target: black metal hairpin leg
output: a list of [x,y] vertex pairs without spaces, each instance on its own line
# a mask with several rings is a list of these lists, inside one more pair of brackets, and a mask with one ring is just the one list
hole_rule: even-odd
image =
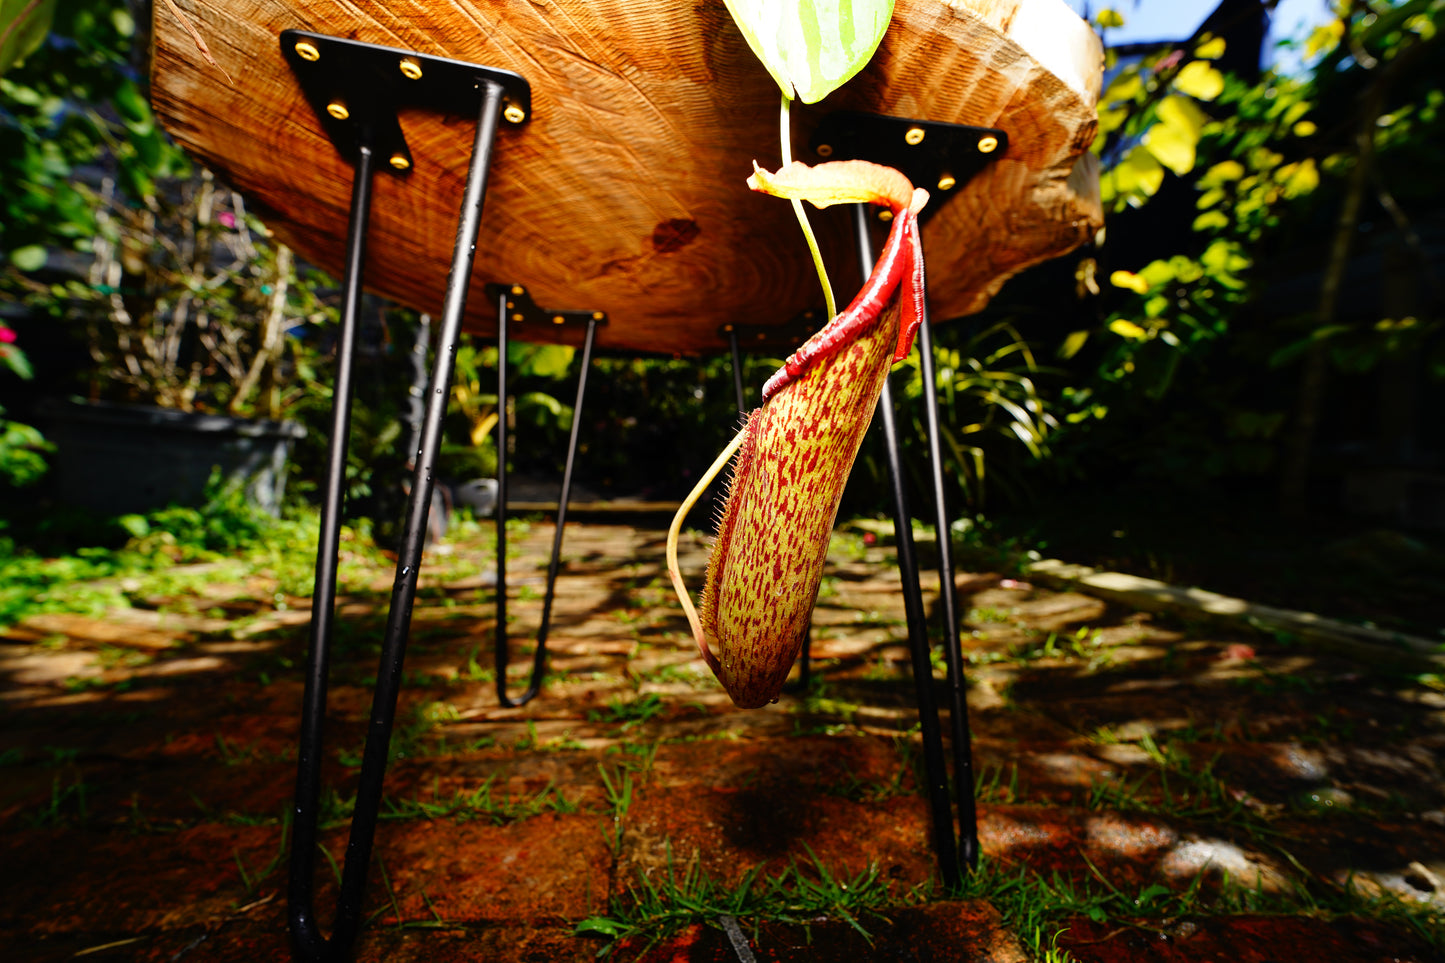
[[[895,535],[909,637],[912,669],[915,681],[928,796],[932,821],[933,845],[945,883],[951,885],[960,878],[958,846],[949,794],[948,774],[943,752],[940,722],[933,684],[926,616],[923,608],[915,549],[890,383],[886,378],[877,409],[882,424],[894,506]],[[855,225],[860,267],[865,278],[871,273],[874,261],[867,206],[859,204],[855,209]],[[976,836],[976,830],[967,827],[964,834]],[[931,358],[925,358],[925,365],[931,364]],[[965,794],[960,786],[960,799]]]
[[556,525],[548,569],[542,616],[534,650],[532,669],[528,686],[519,698],[513,699],[507,695],[507,670],[511,659],[507,623],[506,543],[506,462],[507,440],[506,412],[507,394],[506,369],[508,315],[507,295],[501,294],[498,306],[498,390],[497,463],[496,550],[497,556],[495,653],[496,689],[500,705],[507,707],[518,707],[530,701],[540,690],[545,669],[547,642],[568,506],[588,376],[597,323],[595,318],[588,320],[568,448],[558,502]]
[[923,320],[919,327],[919,342],[929,454],[935,504],[941,599],[945,630],[945,656],[949,687],[951,743],[955,795],[957,800],[959,838],[965,869],[977,868],[979,854],[973,764],[965,677],[963,673],[956,588],[952,555],[951,522],[947,507],[941,446],[932,331],[925,303]]
[[328,655],[334,604],[336,565],[350,400],[350,364],[354,349],[354,316],[359,293],[373,157],[364,142],[357,163],[348,245],[346,293],[326,497],[318,555],[311,644],[306,681],[291,854],[289,901],[290,926],[298,954],[308,960],[345,960],[360,928],[362,899],[378,815],[423,544],[442,423],[479,230],[494,138],[502,108],[503,87],[486,79],[449,277],[435,366],[390,606],[331,939],[323,937],[312,902],[318,827],[322,722],[324,717]]

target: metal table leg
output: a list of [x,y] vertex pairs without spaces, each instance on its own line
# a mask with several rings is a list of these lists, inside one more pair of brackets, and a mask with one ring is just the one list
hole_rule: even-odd
[[497,479],[496,535],[497,555],[495,655],[496,689],[500,704],[506,707],[518,707],[530,701],[540,690],[545,669],[547,643],[576,453],[597,322],[595,317],[588,320],[568,448],[559,496],[556,526],[548,569],[543,609],[528,687],[518,699],[512,699],[507,693],[507,670],[510,660],[509,634],[507,629],[506,534],[506,459],[507,443],[506,408],[507,396],[506,367],[508,323],[507,294],[499,295],[498,378]]
[[[934,848],[945,883],[952,886],[960,877],[958,844],[949,797],[949,779],[943,749],[937,701],[934,691],[926,617],[923,607],[895,415],[890,382],[886,379],[877,409],[883,429],[894,506],[895,535],[909,635],[912,669],[915,680]],[[976,858],[977,838],[973,809],[971,755],[967,742],[966,706],[960,714],[957,704],[962,698],[961,670],[950,669],[950,678],[958,687],[953,716],[955,768],[955,786],[968,822],[962,828],[969,867]],[[872,272],[874,257],[866,204],[855,206],[855,229],[860,267],[865,278]],[[929,422],[931,447],[936,474],[935,493],[939,498],[940,518],[944,518],[939,464],[936,401],[929,399],[935,414]],[[953,616],[951,553],[942,556],[946,561],[944,598],[950,620]],[[950,623],[950,666],[958,665],[956,623]],[[923,365],[928,372],[927,388],[932,388],[931,336],[927,336]],[[956,764],[959,758],[969,760],[966,770]],[[948,538],[947,529],[941,526],[940,543]],[[965,741],[959,745],[960,723]]]
[[362,900],[379,811],[382,788],[415,595],[443,419],[484,202],[492,148],[502,108],[503,86],[483,79],[484,90],[447,288],[439,343],[389,611],[333,929],[329,940],[322,935],[312,902],[318,828],[322,722],[324,716],[328,654],[335,593],[335,568],[350,400],[350,367],[354,346],[354,313],[359,294],[372,157],[364,144],[358,160],[351,222],[343,333],[323,529],[318,554],[311,651],[309,655],[292,838],[289,907],[290,925],[298,955],[311,961],[347,959],[362,921]]

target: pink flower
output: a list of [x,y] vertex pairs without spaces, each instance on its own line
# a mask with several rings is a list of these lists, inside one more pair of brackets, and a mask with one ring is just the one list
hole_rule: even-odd
[[236,218],[233,212],[224,211],[217,214],[217,221],[224,227],[228,229],[234,229],[236,225]]
[[15,331],[7,327],[0,326],[0,343],[14,343],[17,338]]

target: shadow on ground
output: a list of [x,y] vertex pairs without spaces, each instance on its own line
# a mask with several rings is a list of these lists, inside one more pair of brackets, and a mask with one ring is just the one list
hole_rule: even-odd
[[[637,898],[658,893],[671,936],[654,928],[614,946],[621,959],[739,959],[715,912],[685,913],[687,898],[752,890],[734,935],[765,960],[1202,960],[1302,959],[1353,961],[1439,960],[1445,893],[1445,697],[1422,679],[1324,654],[1295,642],[1178,623],[983,571],[961,576],[983,869],[950,894],[935,879],[898,580],[885,548],[840,540],[819,599],[811,684],[763,711],[736,711],[702,666],[665,579],[662,532],[621,526],[569,525],[545,693],[523,709],[500,709],[494,692],[491,558],[482,539],[463,537],[429,558],[417,607],[359,960],[588,960],[644,918]],[[255,960],[285,959],[286,846],[308,601],[278,594],[274,579],[219,566],[176,575],[168,592],[99,615],[37,615],[10,629],[0,651],[0,865],[0,945],[5,959]],[[329,921],[391,577],[379,569],[344,596],[326,739],[330,813],[316,868],[322,921]],[[521,690],[551,527],[535,524],[511,564],[515,691]],[[706,546],[691,541],[683,565],[699,585]]]

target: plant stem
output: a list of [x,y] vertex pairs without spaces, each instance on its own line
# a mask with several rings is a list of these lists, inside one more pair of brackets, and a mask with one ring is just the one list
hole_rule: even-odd
[[[837,314],[836,302],[817,241],[808,219],[801,200],[792,198],[792,205],[806,240],[819,276],[825,299],[829,320]],[[790,135],[790,113],[791,99],[784,93],[781,100],[780,123],[781,157],[784,168],[792,163],[792,157]]]

